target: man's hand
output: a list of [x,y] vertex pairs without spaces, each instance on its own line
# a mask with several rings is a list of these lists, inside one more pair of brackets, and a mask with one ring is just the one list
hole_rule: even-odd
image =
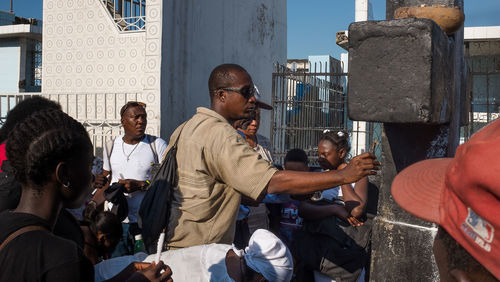
[[127,192],[127,193],[131,193],[141,189],[144,185],[144,181],[141,181],[133,179],[119,179],[117,183],[124,184],[124,187]]
[[[172,282],[173,281],[171,277],[172,273],[170,267],[164,264],[163,261],[159,261],[159,263],[152,262],[148,267],[138,271],[142,274],[150,281],[168,281]],[[164,270],[163,274],[161,271]]]
[[[124,269],[119,273],[113,277],[105,281],[112,282],[124,281],[128,282],[143,281],[145,277],[148,281],[155,281],[153,282],[162,281],[173,282],[172,277],[171,279],[172,272],[169,266],[165,265],[162,260],[157,264],[154,262],[150,263],[140,262],[135,262],[131,263]],[[161,273],[162,269],[165,272]]]
[[93,185],[94,188],[100,189],[106,185],[108,181],[108,178],[102,174],[97,174],[96,173],[95,178]]
[[375,155],[371,153],[365,153],[354,157],[344,168],[342,164],[343,169],[339,170],[342,174],[345,183],[352,183],[357,181],[361,179],[362,177],[370,175],[375,175],[379,169],[381,163],[377,161]]

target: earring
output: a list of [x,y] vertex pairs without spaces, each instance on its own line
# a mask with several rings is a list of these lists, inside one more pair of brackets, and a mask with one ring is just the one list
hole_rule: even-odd
[[64,184],[62,184],[64,188],[69,188],[70,184],[70,181],[68,181],[67,184],[62,183]]

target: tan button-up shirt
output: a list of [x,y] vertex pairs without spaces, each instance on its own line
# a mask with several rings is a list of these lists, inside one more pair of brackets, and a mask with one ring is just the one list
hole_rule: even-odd
[[[277,170],[249,146],[224,117],[209,109],[200,107],[192,118],[186,122],[179,139],[177,153],[178,177],[178,186],[174,190],[174,199],[172,205],[172,211],[167,239],[169,248],[173,249],[213,243],[232,244],[238,210],[242,194],[256,200],[266,187],[271,178]],[[179,126],[171,137],[168,150],[175,141],[181,130]]]

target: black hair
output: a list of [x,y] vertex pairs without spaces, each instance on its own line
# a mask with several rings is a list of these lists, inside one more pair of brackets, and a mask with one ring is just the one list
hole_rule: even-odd
[[491,281],[495,281],[493,275],[482,265],[473,257],[443,228],[439,227],[435,238],[442,240],[443,244],[447,251],[447,257],[448,269],[459,269],[468,272],[475,270],[479,270],[489,277]]
[[6,154],[8,159],[14,170],[16,179],[22,184],[26,184],[29,180],[35,184],[40,186],[48,182],[51,173],[56,167],[59,162],[71,160],[75,155],[87,152],[93,148],[88,134],[83,125],[65,113],[60,110],[52,109],[46,109],[37,112],[16,125],[8,136],[6,147]]
[[99,231],[104,234],[109,238],[119,239],[122,235],[123,231],[121,222],[115,214],[109,211],[99,212],[96,209],[90,216],[89,220],[90,224],[89,223],[89,228],[96,237]]
[[211,94],[218,89],[230,86],[233,79],[232,72],[247,72],[242,66],[235,64],[221,64],[213,69],[211,73],[209,78],[208,83],[209,90]]
[[284,163],[291,162],[298,162],[303,163],[307,165],[308,163],[308,157],[305,151],[299,148],[295,148],[288,151],[285,157]]
[[136,107],[140,107],[145,110],[146,106],[146,104],[141,102],[133,101],[128,101],[120,110],[120,115],[123,119],[123,116],[125,113],[127,109]]
[[4,143],[7,139],[10,132],[15,126],[19,122],[21,122],[28,117],[34,113],[41,110],[46,109],[56,109],[61,110],[61,105],[56,102],[47,99],[40,96],[33,96],[22,101],[16,105],[13,109],[8,112],[5,123],[3,125],[0,129],[0,143]]
[[345,149],[346,154],[348,154],[351,148],[348,138],[349,138],[349,136],[347,132],[343,130],[339,130],[341,131],[328,131],[324,132],[320,140],[320,141],[324,141],[325,140],[330,142],[334,145],[336,146],[337,150],[344,149]]

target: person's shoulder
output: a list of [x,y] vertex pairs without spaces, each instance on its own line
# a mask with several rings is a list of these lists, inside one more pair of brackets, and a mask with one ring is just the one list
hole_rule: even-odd
[[201,134],[202,142],[204,143],[208,142],[208,143],[225,141],[227,138],[239,136],[241,137],[233,127],[224,119],[218,118],[214,116],[208,115],[203,115],[202,117],[200,113],[200,119],[195,119],[193,124],[189,124],[191,129],[197,136]]
[[151,143],[153,143],[157,145],[158,146],[162,146],[167,144],[167,142],[163,139],[160,137],[152,135],[146,135],[144,142]]
[[76,262],[84,260],[83,253],[80,247],[75,242],[65,238],[63,238],[48,232],[45,232],[38,236],[42,236],[43,244],[45,249],[50,252],[50,256],[55,258],[59,258],[63,260],[67,260],[69,262]]
[[121,134],[119,135],[112,138],[114,139],[109,139],[114,141],[112,142],[116,145],[117,144],[121,144],[122,141],[124,136],[125,135]]

